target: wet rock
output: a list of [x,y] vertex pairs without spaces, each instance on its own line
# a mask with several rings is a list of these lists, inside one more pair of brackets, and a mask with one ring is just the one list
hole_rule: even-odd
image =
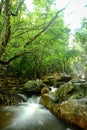
[[65,84],[60,86],[56,91],[55,93],[55,97],[56,99],[55,100],[59,102],[59,103],[66,100],[71,99],[77,99],[82,98],[86,96],[87,96],[87,82],[69,82]]
[[43,84],[44,83],[48,85],[57,85],[59,88],[59,85],[64,84],[62,83],[67,82],[71,80],[72,78],[71,79],[70,75],[68,75],[65,73],[53,73],[53,74],[46,76],[42,77]]
[[50,89],[49,87],[43,87],[41,90],[41,95],[46,94],[44,93],[49,93]]
[[62,75],[63,74],[59,74],[55,73],[54,74],[46,75],[48,76],[43,76],[42,79],[43,83],[47,84],[48,85],[53,85],[58,81],[56,80],[60,80]]
[[87,106],[86,101],[87,103],[87,97],[84,99],[85,98],[81,99],[74,99],[69,101],[65,101],[58,105],[59,104],[55,104],[52,108],[52,111],[58,116],[59,116],[72,124],[74,124],[85,130],[87,130]]
[[55,103],[53,102],[53,98],[51,94],[51,96],[48,94],[43,94],[40,99],[40,103],[49,109],[51,109]]
[[22,92],[24,92],[26,94],[31,94],[32,95],[33,94],[40,93],[40,92],[43,87],[47,87],[46,86],[41,80],[28,80],[24,85],[23,89],[22,87]]
[[80,82],[76,81],[78,82],[69,82],[63,85],[58,88],[53,92],[50,91],[50,92],[43,94],[42,95],[40,101],[41,105],[42,104],[49,109],[58,117],[60,117],[68,122],[69,122],[79,127],[84,130],[87,130],[87,82],[79,81]]
[[84,130],[87,130],[87,97],[80,99],[76,99],[65,101],[59,104],[57,103],[55,103],[54,99],[49,95],[48,94],[44,94],[44,96],[43,94],[40,100],[41,105],[42,104],[53,112],[56,116],[61,118],[70,123],[75,125]]

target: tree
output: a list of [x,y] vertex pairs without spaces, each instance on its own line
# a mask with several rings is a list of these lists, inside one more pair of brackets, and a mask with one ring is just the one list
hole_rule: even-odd
[[[2,13],[2,9],[4,8],[3,15],[1,18],[4,17],[3,23],[4,22],[2,25],[2,28],[0,30],[1,30],[0,37],[1,35],[0,40],[0,59],[1,57],[5,51],[5,49],[9,40],[11,30],[10,23],[10,15],[11,13],[10,8],[11,10],[10,4],[10,0],[5,0],[5,3],[4,0],[2,0],[0,4],[0,9],[1,7],[0,11],[0,15]],[[3,6],[4,4],[4,7]]]
[[76,63],[78,67],[78,71],[80,72],[81,70],[81,73],[87,70],[87,62],[86,64],[87,58],[87,18],[83,18],[82,21],[81,28],[77,30],[76,31],[74,37],[74,41],[76,44],[76,46],[75,46],[78,50],[79,51],[79,55],[77,56]]
[[75,41],[78,45],[79,44],[81,50],[83,50],[83,52],[87,53],[87,18],[83,18],[82,23],[82,25],[80,29],[76,30],[75,35]]
[[51,6],[52,5],[56,6],[55,5],[54,1],[41,1],[41,3],[37,2],[39,1],[34,1],[33,3],[35,8],[34,8],[33,12],[31,12],[27,11],[26,6],[24,3],[24,0],[17,0],[19,1],[13,0],[5,0],[1,0],[0,7],[1,17],[0,34],[1,32],[0,49],[0,64],[7,65],[11,64],[10,65],[16,70],[25,73],[29,72],[33,73],[34,71],[34,75],[41,73],[45,74],[46,70],[50,72],[57,71],[65,71],[67,60],[66,56],[65,56],[69,49],[68,47],[69,31],[70,31],[66,25],[65,24],[62,16],[62,12],[65,8],[62,9],[58,11],[56,8],[52,9]]
[[[34,31],[34,27],[36,31],[36,27],[34,24],[34,26],[30,26],[32,27],[30,29],[29,26],[25,28],[27,29],[25,29],[23,28],[22,25],[23,26],[22,22],[23,23],[24,22],[25,23],[24,26],[25,25],[28,19],[27,20],[25,19],[24,21],[23,16],[24,15],[23,8],[21,12],[21,7],[23,4],[24,0],[20,1],[20,0],[17,2],[19,3],[18,7],[16,7],[15,7],[17,4],[18,3],[14,0],[13,2],[9,0],[5,0],[5,2],[2,1],[4,0],[2,0],[0,4],[1,8],[1,13],[2,17],[0,18],[4,17],[3,20],[2,25],[0,31],[1,29],[1,34],[0,47],[1,51],[0,49],[0,57],[2,57],[2,56],[5,52],[7,48],[8,43],[11,44],[8,42],[12,42],[12,41],[14,37],[21,36],[23,35],[21,34],[28,33],[29,29],[30,30]],[[35,35],[31,38],[30,38],[26,41],[24,42],[24,46],[26,46],[31,43],[42,33],[45,31],[56,18],[58,14],[59,13],[63,10],[59,10],[61,11],[58,11],[55,15],[48,23],[44,28],[40,28],[42,30],[40,31]],[[14,11],[14,9],[15,8],[17,8],[16,9],[15,13],[11,11],[11,7]],[[22,28],[22,30],[22,31],[21,33],[20,27],[21,26]],[[26,8],[24,8],[24,11],[26,11]],[[12,18],[15,16],[17,16],[16,18]],[[13,27],[13,23],[15,21],[14,25]],[[17,25],[17,24],[19,24],[19,28]],[[13,8],[13,6],[14,4],[14,8]],[[4,27],[3,25],[4,22]],[[2,9],[3,7],[3,11]],[[14,35],[16,34],[16,36]],[[16,24],[16,27],[15,25]],[[38,28],[40,27],[37,27]],[[38,30],[40,29],[37,29]],[[16,30],[16,33],[15,32]],[[13,35],[13,38],[12,37]],[[24,29],[24,31],[23,30]]]

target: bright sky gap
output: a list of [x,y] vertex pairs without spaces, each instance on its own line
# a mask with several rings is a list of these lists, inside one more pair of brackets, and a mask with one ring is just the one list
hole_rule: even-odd
[[[87,0],[56,0],[56,4],[57,2],[56,6],[57,6],[59,10],[65,7],[67,3],[71,2],[69,3],[71,4],[69,4],[64,12],[64,19],[66,24],[69,25],[69,29],[70,27],[72,31],[73,31],[81,26],[81,20],[83,17],[87,17]],[[32,11],[33,9],[33,7],[32,0],[25,0],[26,5],[28,9]]]

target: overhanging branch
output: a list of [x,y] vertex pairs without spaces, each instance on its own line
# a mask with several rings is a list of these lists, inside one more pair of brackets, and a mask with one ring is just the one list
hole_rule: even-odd
[[58,16],[58,14],[67,8],[67,6],[72,2],[68,2],[65,7],[58,11],[57,12],[55,15],[45,27],[37,34],[26,43],[24,47],[25,47],[29,44],[31,43],[44,32],[48,29],[48,28],[55,20]]
[[17,54],[16,54],[7,61],[0,60],[0,64],[3,65],[8,65],[13,61],[18,58],[30,53],[32,50],[32,49],[28,51],[23,51]]
[[44,32],[45,32],[45,29],[46,31],[48,27],[54,22],[58,15],[58,14],[64,10],[66,9],[64,8],[58,11],[57,12],[55,15],[47,25],[37,34],[31,39],[26,43],[24,47],[25,47],[29,44],[31,43]]
[[25,0],[22,0],[19,5],[15,13],[11,12],[12,17],[13,16],[17,16],[20,9]]
[[[44,30],[47,30],[49,26],[53,23],[58,16],[58,14],[64,10],[65,10],[66,7],[58,11],[57,12],[55,15],[45,27],[37,34],[31,39],[26,43],[24,47],[25,47],[29,44],[31,43],[44,32],[46,31]],[[27,52],[24,51],[22,52],[18,53],[20,54],[15,55],[7,61],[4,61],[0,60],[0,64],[4,65],[8,65],[9,64],[14,60],[28,53],[30,53],[30,51],[25,51]],[[23,1],[21,3],[19,7],[18,5],[18,8],[16,12],[17,12],[17,15],[20,8],[24,1],[25,0],[21,0]],[[67,3],[67,5],[68,5],[68,4]]]

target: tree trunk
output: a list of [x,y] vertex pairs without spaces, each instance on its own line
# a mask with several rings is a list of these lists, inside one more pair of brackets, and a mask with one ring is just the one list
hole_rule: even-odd
[[5,0],[4,3],[4,20],[5,18],[4,23],[2,29],[0,33],[0,37],[1,35],[0,40],[0,60],[1,58],[1,57],[5,51],[5,50],[7,46],[8,40],[9,42],[10,32],[10,28],[11,30],[10,23],[10,19],[11,11],[10,13],[11,8],[10,4],[10,0]]

